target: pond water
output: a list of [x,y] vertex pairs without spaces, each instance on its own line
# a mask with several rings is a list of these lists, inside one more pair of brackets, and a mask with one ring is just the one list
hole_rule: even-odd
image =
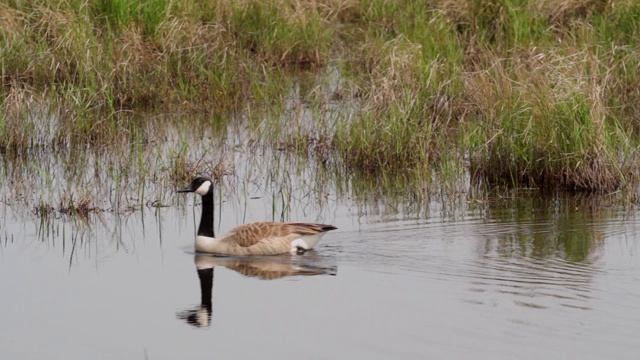
[[[480,208],[462,210],[452,216],[442,209],[429,211],[429,215],[392,210],[403,208],[364,199],[333,197],[320,206],[303,206],[303,201],[292,201],[287,210],[287,219],[329,222],[339,228],[325,236],[316,249],[302,256],[265,258],[216,258],[194,254],[192,243],[200,212],[197,198],[188,195],[171,207],[149,208],[126,215],[96,214],[87,219],[47,218],[18,214],[5,205],[0,234],[0,359],[202,359],[207,358],[316,359],[355,358],[378,359],[568,359],[636,359],[640,348],[640,262],[638,258],[640,220],[633,211],[592,199],[524,193],[513,197],[488,198]],[[216,210],[216,229],[223,232],[239,223],[274,218],[273,196],[254,192],[238,203],[225,198]]]
[[[305,93],[317,91],[316,81],[306,89],[295,88],[282,116],[246,115],[212,124],[212,119],[175,115],[139,119],[143,126],[110,144],[49,149],[46,141],[21,156],[0,155],[0,359],[249,359],[357,359],[636,359],[640,350],[640,263],[638,256],[640,221],[636,208],[621,206],[608,197],[575,197],[559,194],[543,195],[536,191],[474,192],[466,173],[439,188],[438,178],[411,180],[409,173],[383,174],[375,179],[345,171],[320,139],[332,124],[332,113],[347,114],[357,108],[355,103],[318,117],[304,104]],[[317,221],[339,227],[325,236],[315,249],[302,256],[242,258],[195,255],[192,244],[200,213],[199,200],[194,195],[176,194],[176,178],[189,171],[217,175],[215,227],[218,234],[247,221]],[[64,214],[77,203],[99,211],[76,215]],[[297,135],[315,139],[309,149],[295,148]],[[31,117],[36,129],[55,119]]]

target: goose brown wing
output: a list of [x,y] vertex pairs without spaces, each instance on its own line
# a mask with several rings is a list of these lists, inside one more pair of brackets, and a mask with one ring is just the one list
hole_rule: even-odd
[[331,230],[336,229],[334,226],[322,224],[304,223],[288,223],[266,222],[256,222],[239,226],[231,230],[221,238],[224,240],[234,242],[240,246],[247,247],[254,245],[267,238],[285,237],[292,234],[307,235],[311,235]]

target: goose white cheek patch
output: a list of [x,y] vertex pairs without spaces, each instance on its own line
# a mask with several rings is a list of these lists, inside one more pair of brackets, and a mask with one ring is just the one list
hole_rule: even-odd
[[200,185],[195,191],[197,194],[202,196],[206,195],[209,191],[210,185],[211,187],[211,183],[210,181],[206,181]]

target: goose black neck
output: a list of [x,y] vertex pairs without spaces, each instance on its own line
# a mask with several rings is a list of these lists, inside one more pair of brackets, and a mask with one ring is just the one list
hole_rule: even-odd
[[211,191],[202,197],[202,211],[201,218],[198,230],[197,235],[215,238],[214,229],[214,205],[213,192]]

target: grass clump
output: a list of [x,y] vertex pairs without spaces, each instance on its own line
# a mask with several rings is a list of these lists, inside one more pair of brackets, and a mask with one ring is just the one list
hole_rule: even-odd
[[[361,49],[362,58],[351,64],[354,75],[358,79],[360,102],[359,113],[339,124],[333,144],[348,166],[362,170],[374,172],[409,168],[429,169],[449,147],[447,143],[454,120],[460,110],[455,99],[461,89],[458,75],[461,69],[461,51],[457,51],[448,43],[434,43],[432,36],[436,38],[451,31],[439,16],[422,9],[424,18],[406,25],[402,22],[387,24],[386,29],[378,38],[367,41],[367,47]],[[384,23],[388,9],[380,4],[381,8],[376,11],[369,9],[368,16],[379,16]],[[385,40],[390,33],[402,33],[391,40]]]
[[144,34],[148,36],[154,36],[161,23],[165,20],[169,10],[169,1],[165,0],[152,0],[143,2],[130,0],[97,0],[89,5],[92,16],[98,21],[113,29],[118,30],[126,29],[133,24],[137,24],[141,25]]
[[97,207],[93,206],[92,200],[90,195],[83,195],[78,198],[74,198],[71,196],[65,197],[61,202],[59,208],[60,214],[75,215],[83,217],[87,217],[90,213],[100,211],[102,210]]
[[[410,5],[410,13],[388,2],[373,2],[354,19],[371,25],[374,39],[381,39],[385,45],[375,48],[376,40],[367,41],[373,61],[364,61],[360,68],[369,79],[362,86],[361,114],[339,125],[334,143],[348,166],[379,172],[399,169],[426,170],[458,169],[451,161],[461,161],[454,153],[465,153],[471,174],[492,184],[607,192],[638,182],[638,143],[637,120],[630,116],[637,103],[637,70],[638,46],[623,43],[638,35],[628,19],[634,17],[636,3],[621,4],[617,7],[592,1],[534,3],[525,1],[464,1],[455,3],[444,1],[425,5]],[[614,37],[602,19],[621,21],[624,36]],[[623,42],[619,44],[602,43],[603,37]],[[629,15],[622,16],[621,7],[630,10]],[[429,33],[430,40],[420,35]]]
[[522,53],[516,57],[497,61],[492,69],[468,75],[467,82],[478,119],[469,125],[471,171],[490,181],[530,187],[560,188],[593,191],[611,191],[620,187],[634,174],[635,150],[631,140],[631,133],[625,129],[616,112],[606,106],[610,92],[611,71],[599,69],[600,60],[587,50],[571,54],[534,52]]
[[299,66],[318,66],[324,64],[332,36],[332,29],[321,13],[322,7],[302,1],[278,0],[280,1],[252,1],[230,2],[221,6],[228,6],[229,16],[225,19],[229,30],[241,48],[253,56],[257,56],[260,62],[283,66],[288,66],[292,64]]
[[[433,147],[432,142],[433,137],[423,129],[424,120],[415,116],[420,110],[414,96],[417,89],[406,89],[407,93],[397,92],[389,87],[403,86],[403,80],[414,75],[411,62],[412,58],[409,54],[406,59],[395,59],[397,73],[388,73],[376,79],[376,84],[370,88],[371,92],[366,95],[368,103],[371,107],[365,108],[350,121],[345,121],[339,125],[334,142],[336,148],[341,154],[346,164],[353,168],[369,171],[379,171],[389,169],[397,169],[417,166],[428,163],[430,157],[437,157],[437,147]],[[386,98],[387,94],[394,98]],[[384,68],[385,72],[390,69]]]

